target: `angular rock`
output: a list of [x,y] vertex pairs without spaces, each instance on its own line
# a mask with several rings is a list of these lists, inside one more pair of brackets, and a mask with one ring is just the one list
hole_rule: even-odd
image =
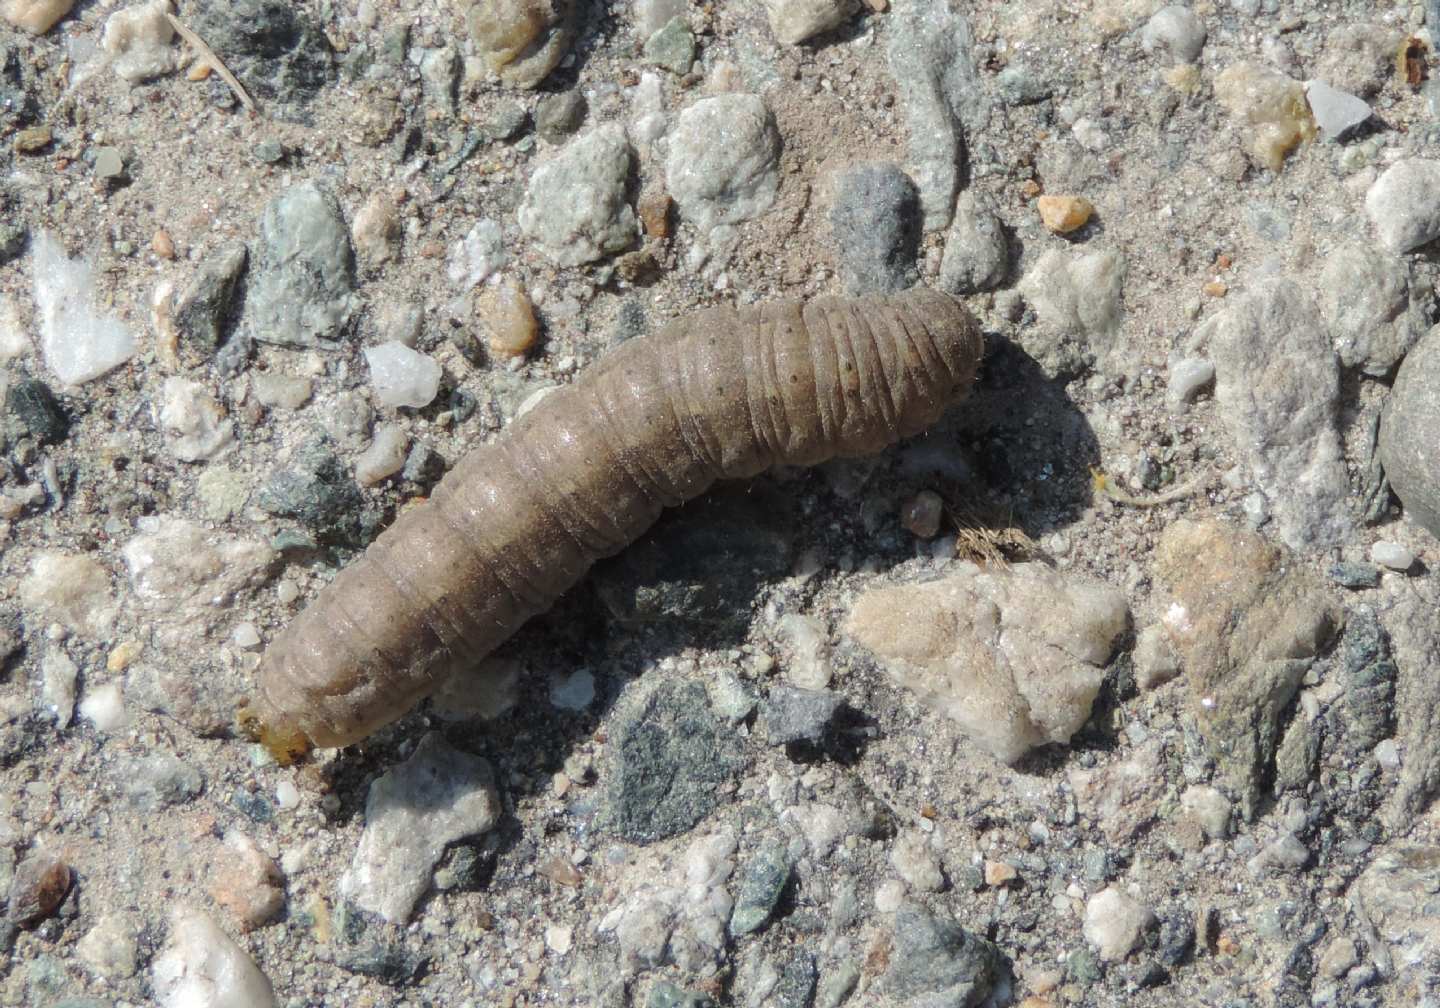
[[733,224],[760,215],[772,205],[778,189],[779,136],[771,111],[757,94],[728,93],[702,99],[680,112],[670,138],[670,150],[665,170],[667,190],[678,204],[682,215],[704,233],[721,224]]
[[180,908],[172,917],[168,942],[152,963],[152,983],[159,1008],[275,1008],[276,1002],[271,984],[246,953],[205,914],[196,909]]
[[536,3],[531,0],[480,0],[470,7],[467,16],[469,29],[479,52],[504,84],[521,89],[535,89],[566,55],[578,29],[580,5],[574,0],[548,0],[544,3]]
[[597,260],[632,245],[636,238],[636,218],[626,199],[626,185],[630,170],[632,154],[622,126],[611,122],[569,142],[556,156],[535,170],[517,214],[521,227],[556,264],[572,266]]
[[942,289],[957,295],[973,294],[999,286],[1005,279],[1009,266],[1009,247],[1003,224],[994,211],[990,197],[973,189],[963,193],[957,202],[954,219],[948,232],[940,268],[939,283]]
[[777,40],[786,45],[797,45],[815,36],[840,27],[861,8],[859,0],[765,0],[765,6],[771,28]]
[[243,243],[236,242],[219,248],[206,255],[185,289],[176,302],[173,318],[180,337],[206,351],[214,350],[223,342],[230,323],[235,294],[248,261],[248,250]]
[[308,117],[308,107],[318,92],[334,78],[335,68],[331,47],[323,29],[305,7],[283,0],[209,0],[197,9],[191,26],[216,53],[222,53],[227,65],[256,100],[264,103],[266,115],[290,121],[305,121]]
[[41,349],[46,362],[64,384],[79,384],[100,377],[129,360],[138,348],[136,338],[115,316],[98,314],[92,307],[96,294],[91,264],[85,258],[69,259],[63,247],[48,232],[41,230],[34,233],[31,245],[33,282]]
[[1352,94],[1337,89],[1322,81],[1309,81],[1305,87],[1307,102],[1320,130],[1328,139],[1339,140],[1369,120],[1373,113],[1369,105],[1362,99]]
[[42,849],[30,854],[16,866],[6,896],[5,922],[22,927],[33,927],[56,911],[70,890],[74,879],[74,872],[66,862],[56,855]]
[[974,61],[972,28],[955,0],[895,0],[886,22],[889,33],[887,65],[897,85],[907,126],[907,148],[911,174],[919,190],[926,231],[949,226],[965,160],[964,134],[979,135],[988,120],[988,106]]
[[257,496],[258,506],[271,514],[296,520],[304,526],[323,544],[346,546],[362,545],[372,531],[368,517],[363,513],[364,501],[352,478],[351,470],[329,450],[318,444],[303,449],[291,463],[275,470]]
[[158,424],[165,434],[167,447],[176,458],[188,462],[206,461],[226,455],[236,447],[233,422],[227,419],[224,408],[201,383],[174,376],[165,379],[157,418]]
[[137,535],[127,541],[121,551],[129,570],[134,593],[147,609],[162,611],[166,619],[190,622],[211,620],[216,600],[230,597],[243,588],[258,581],[275,558],[275,552],[263,542],[210,532],[194,522],[166,515],[141,518]]
[[1440,325],[1424,336],[1406,356],[1400,367],[1384,409],[1378,440],[1378,456],[1390,485],[1402,503],[1407,517],[1440,538],[1440,454],[1433,449],[1440,440]]
[[853,295],[896,292],[913,285],[917,278],[915,268],[920,236],[919,199],[914,183],[895,164],[875,163],[847,168],[834,183],[834,199],[829,218],[845,291]]
[[797,688],[780,684],[772,688],[762,708],[767,739],[771,745],[779,746],[802,742],[817,744],[823,741],[833,718],[843,704],[843,697],[829,690]]
[[1393,253],[1405,253],[1428,243],[1440,235],[1440,161],[1408,157],[1393,164],[1371,185],[1365,200],[1366,212],[1383,245]]
[[246,299],[244,321],[248,335],[258,341],[307,348],[341,336],[354,310],[355,262],[348,229],[335,198],[311,181],[292,186],[269,203],[262,217],[260,235]]
[[891,676],[957,722],[976,745],[1009,764],[1034,747],[1049,742],[1066,743],[1088,718],[1116,641],[1129,624],[1124,595],[1107,586],[1080,578],[1067,578],[1036,564],[1020,564],[1002,571],[985,571],[972,564],[959,564],[955,573],[928,583],[871,589],[857,600],[848,619],[846,631],[880,658]]
[[1284,552],[1255,535],[1206,519],[1176,521],[1162,535],[1156,554],[1156,579],[1162,591],[1163,623],[1184,666],[1191,709],[1223,783],[1238,797],[1242,814],[1248,822],[1254,818],[1262,784],[1283,731],[1279,721],[1311,663],[1329,639],[1339,620],[1319,581]]
[[1233,115],[1247,125],[1250,131],[1248,153],[1274,173],[1283,168],[1285,158],[1303,141],[1313,136],[1314,122],[1305,101],[1301,84],[1277,70],[1251,63],[1239,62],[1228,67],[1215,78],[1215,98]]
[[509,259],[500,225],[492,220],[482,218],[472,225],[465,237],[452,248],[447,261],[447,277],[458,288],[463,291],[473,288],[507,263]]
[[647,61],[681,75],[688,73],[695,59],[695,40],[686,17],[676,16],[646,40],[643,51]]
[[68,434],[70,423],[67,414],[47,384],[37,379],[22,379],[11,383],[5,394],[5,408],[16,423],[20,432],[34,439],[38,444],[55,444],[63,441]]
[[1147,930],[1159,922],[1152,910],[1112,886],[1091,897],[1086,904],[1083,926],[1084,938],[1097,952],[1103,961],[1116,962],[1124,960],[1140,945]]
[[987,999],[1001,978],[1002,966],[999,950],[991,943],[964,930],[955,923],[938,917],[918,905],[905,903],[896,911],[891,958],[880,989],[900,1003],[917,1008],[975,1008]]
[[1053,248],[1042,256],[1021,280],[1018,288],[1036,312],[1040,325],[1023,329],[1019,338],[1024,350],[1034,358],[1049,378],[1071,375],[1080,371],[1086,354],[1092,355],[1098,366],[1107,373],[1125,368],[1119,343],[1123,290],[1128,267],[1120,254],[1111,250],[1069,252]]
[[58,622],[73,632],[88,637],[102,638],[109,632],[116,615],[116,598],[111,588],[109,575],[97,561],[88,555],[68,554],[58,550],[37,552],[32,561],[30,572],[19,584],[20,602],[47,620]]
[[790,879],[792,867],[785,843],[771,839],[741,865],[738,888],[728,930],[734,936],[752,933],[759,930],[768,922]]
[[376,913],[392,923],[404,925],[421,896],[429,888],[432,870],[450,843],[487,832],[496,822],[502,809],[489,762],[453,748],[437,733],[428,733],[405,762],[393,768],[371,784],[366,803],[366,825],[351,866],[340,881],[340,891],[363,909]]
[[1434,299],[1426,291],[1410,283],[1410,269],[1404,261],[1362,243],[1347,243],[1327,255],[1318,280],[1319,307],[1329,326],[1336,351],[1345,367],[1360,367],[1368,375],[1385,378],[1428,329],[1428,315]]
[[76,952],[90,973],[97,978],[112,983],[132,977],[136,973],[139,953],[138,929],[134,921],[124,914],[110,913],[99,918],[96,923],[76,945]]
[[1332,545],[1353,536],[1354,520],[1347,503],[1348,479],[1337,429],[1339,371],[1323,324],[1309,296],[1294,281],[1283,279],[1264,282],[1240,297],[1201,327],[1196,339],[1208,339],[1217,374],[1216,391],[1219,414],[1253,480],[1274,513],[1279,538],[1293,549]]
[[1156,818],[1165,790],[1165,769],[1162,745],[1152,738],[1138,747],[1124,759],[1091,769],[1076,767],[1070,770],[1067,776],[1075,797],[1077,809],[1093,822],[1111,843],[1121,845],[1132,843],[1142,830]]
[[178,64],[178,56],[171,43],[175,36],[175,31],[165,16],[169,9],[167,0],[152,1],[117,10],[107,18],[100,46],[110,58],[112,70],[124,80],[132,84],[173,72]]
[[612,767],[607,798],[611,825],[622,839],[635,843],[651,843],[688,830],[705,818],[723,800],[719,788],[734,778],[743,766],[742,746],[734,733],[714,712],[702,685],[692,682],[666,680],[646,685],[624,704],[612,727]]

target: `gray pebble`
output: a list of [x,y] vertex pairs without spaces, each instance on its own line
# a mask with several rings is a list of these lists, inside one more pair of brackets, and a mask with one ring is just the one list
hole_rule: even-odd
[[862,165],[848,169],[836,180],[834,202],[829,216],[846,291],[854,295],[897,292],[913,285],[916,279],[915,266],[920,233],[918,192],[909,177],[896,165],[883,163]]
[[730,933],[735,936],[751,933],[758,930],[768,922],[790,878],[792,867],[787,848],[783,842],[771,839],[766,841],[756,853],[741,866],[738,889],[729,925]]
[[123,177],[125,173],[125,165],[123,157],[119,149],[112,146],[105,146],[95,151],[93,170],[96,177],[103,181],[117,180]]
[[796,45],[823,33],[840,27],[860,8],[859,0],[765,0],[770,26],[777,40],[786,45]]
[[1334,88],[1322,81],[1308,82],[1305,90],[1307,101],[1318,126],[1328,139],[1341,140],[1349,133],[1369,120],[1372,114],[1370,106],[1362,99],[1352,94]]
[[756,216],[771,207],[778,189],[779,136],[772,113],[758,94],[730,93],[702,99],[680,113],[670,139],[670,150],[666,166],[666,183],[682,214],[704,233],[721,224],[733,224]]
[[527,235],[538,242],[546,255],[559,265],[574,266],[604,258],[633,244],[636,237],[636,217],[626,200],[626,187],[633,157],[622,126],[611,122],[569,142],[554,158],[540,166],[534,173],[518,211],[519,225]]
[[213,350],[222,343],[229,323],[235,294],[248,260],[248,251],[244,243],[236,242],[217,248],[206,256],[177,300],[173,318],[180,337],[203,350]]
[[1395,690],[1399,671],[1391,652],[1390,638],[1372,612],[1364,608],[1349,612],[1339,650],[1342,666],[1344,692],[1339,702],[1344,714],[1332,721],[1339,730],[1345,750],[1352,754],[1368,753],[1393,733],[1395,721]]
[[1409,158],[1397,162],[1385,171],[1371,186],[1366,196],[1366,212],[1386,248],[1395,253],[1404,253],[1428,243],[1440,235],[1440,162],[1419,158]]
[[1194,402],[1201,392],[1213,383],[1215,376],[1215,365],[1206,358],[1185,357],[1172,360],[1169,364],[1169,379],[1167,389],[1167,399],[1173,408]]
[[1003,100],[1011,105],[1020,106],[1035,104],[1050,97],[1052,89],[1048,81],[1024,63],[1012,63],[997,75],[996,83]]
[[962,194],[957,202],[954,219],[949,230],[941,263],[939,280],[940,288],[953,294],[965,295],[995,288],[1005,279],[1009,265],[1009,248],[1003,225],[994,211],[990,197],[971,188]]
[[304,7],[282,0],[233,0],[229,2],[201,4],[195,14],[192,27],[216,53],[223,53],[227,66],[265,107],[265,115],[292,121],[307,119],[306,107],[318,92],[334,79],[335,71],[331,48],[321,28]]
[[1373,544],[1370,550],[1370,557],[1371,561],[1382,566],[1401,572],[1408,571],[1415,562],[1415,554],[1410,550],[1397,542],[1381,540]]
[[1367,375],[1386,378],[1403,357],[1428,329],[1428,314],[1434,302],[1427,285],[1412,284],[1409,266],[1403,260],[1366,244],[1355,242],[1342,245],[1327,256],[1318,283],[1320,309],[1329,323],[1336,351],[1345,367],[1361,367]]
[[1001,968],[999,952],[994,945],[915,904],[906,903],[896,912],[890,966],[883,979],[883,991],[907,1004],[933,1006],[949,1005],[960,1006],[978,1005],[988,997],[999,979]]
[[1328,571],[1329,577],[1342,587],[1354,590],[1378,587],[1380,580],[1380,570],[1373,564],[1355,561],[1344,561],[1333,564]]
[[304,182],[287,189],[268,204],[262,218],[259,243],[246,296],[244,321],[248,335],[255,340],[297,347],[310,347],[339,337],[354,311],[355,262],[348,228],[334,197],[312,182]]
[[819,743],[823,740],[833,717],[842,705],[843,697],[829,690],[811,690],[782,685],[777,685],[771,689],[763,708],[766,736],[771,745],[778,746],[800,742]]
[[553,144],[560,144],[578,129],[585,116],[586,104],[579,90],[571,89],[554,94],[543,96],[537,104],[535,116],[537,134],[544,140]]
[[303,450],[290,464],[273,472],[257,496],[258,505],[270,514],[297,521],[312,533],[318,541],[329,545],[362,546],[368,530],[362,514],[364,500],[355,484],[349,467],[330,451],[319,445],[311,445]]
[[643,51],[646,60],[679,75],[688,74],[695,59],[696,46],[694,37],[689,28],[688,18],[682,15],[674,17],[646,40]]
[[1379,439],[1379,456],[1392,487],[1404,506],[1407,516],[1434,535],[1440,536],[1440,455],[1432,447],[1440,442],[1440,327],[1435,327],[1405,356],[1384,410]]
[[1203,20],[1190,8],[1179,5],[1168,5],[1156,11],[1141,30],[1140,37],[1142,48],[1147,53],[1164,57],[1175,64],[1196,62],[1206,42],[1206,30]]
[[56,444],[64,441],[69,431],[70,422],[68,416],[49,386],[39,379],[27,378],[13,382],[6,391],[5,400],[6,411],[13,418],[19,434],[31,437],[40,444]]
[[158,753],[126,763],[121,777],[126,798],[141,811],[155,811],[168,806],[178,805],[192,800],[200,794],[204,786],[204,779],[196,768],[176,757],[165,753]]

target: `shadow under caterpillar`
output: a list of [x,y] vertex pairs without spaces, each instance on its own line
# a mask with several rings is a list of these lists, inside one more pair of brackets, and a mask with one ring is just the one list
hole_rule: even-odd
[[310,747],[348,745],[401,716],[442,684],[455,668],[483,657],[577,583],[596,560],[614,554],[639,537],[665,509],[692,499],[720,480],[753,476],[775,464],[810,465],[838,456],[866,455],[923,430],[970,389],[982,352],[982,339],[971,315],[947,294],[918,289],[887,298],[770,303],[751,307],[711,309],[677,320],[655,335],[623,343],[508,427],[500,437],[467,453],[436,487],[428,501],[405,513],[324,589],[270,645],[259,668],[257,690],[244,717],[276,755],[298,755]]

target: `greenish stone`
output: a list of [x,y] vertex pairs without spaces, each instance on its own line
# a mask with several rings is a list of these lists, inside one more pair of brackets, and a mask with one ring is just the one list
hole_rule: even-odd
[[644,55],[646,60],[680,75],[688,73],[693,65],[695,54],[695,40],[684,17],[676,16],[649,38],[644,45]]

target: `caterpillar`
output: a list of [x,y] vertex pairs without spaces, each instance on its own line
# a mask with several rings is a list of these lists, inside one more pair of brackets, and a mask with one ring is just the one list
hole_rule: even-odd
[[982,339],[970,313],[946,294],[917,289],[887,298],[783,301],[741,308],[712,308],[678,320],[655,334],[622,343],[507,427],[496,440],[470,450],[437,485],[429,499],[399,517],[268,645],[244,719],[276,756],[353,743],[402,715],[441,684],[456,667],[479,660],[576,584],[593,564],[637,539],[665,509],[698,496],[718,480],[753,476],[777,463],[812,465],[833,457],[871,454],[934,423],[972,384],[982,351]]

